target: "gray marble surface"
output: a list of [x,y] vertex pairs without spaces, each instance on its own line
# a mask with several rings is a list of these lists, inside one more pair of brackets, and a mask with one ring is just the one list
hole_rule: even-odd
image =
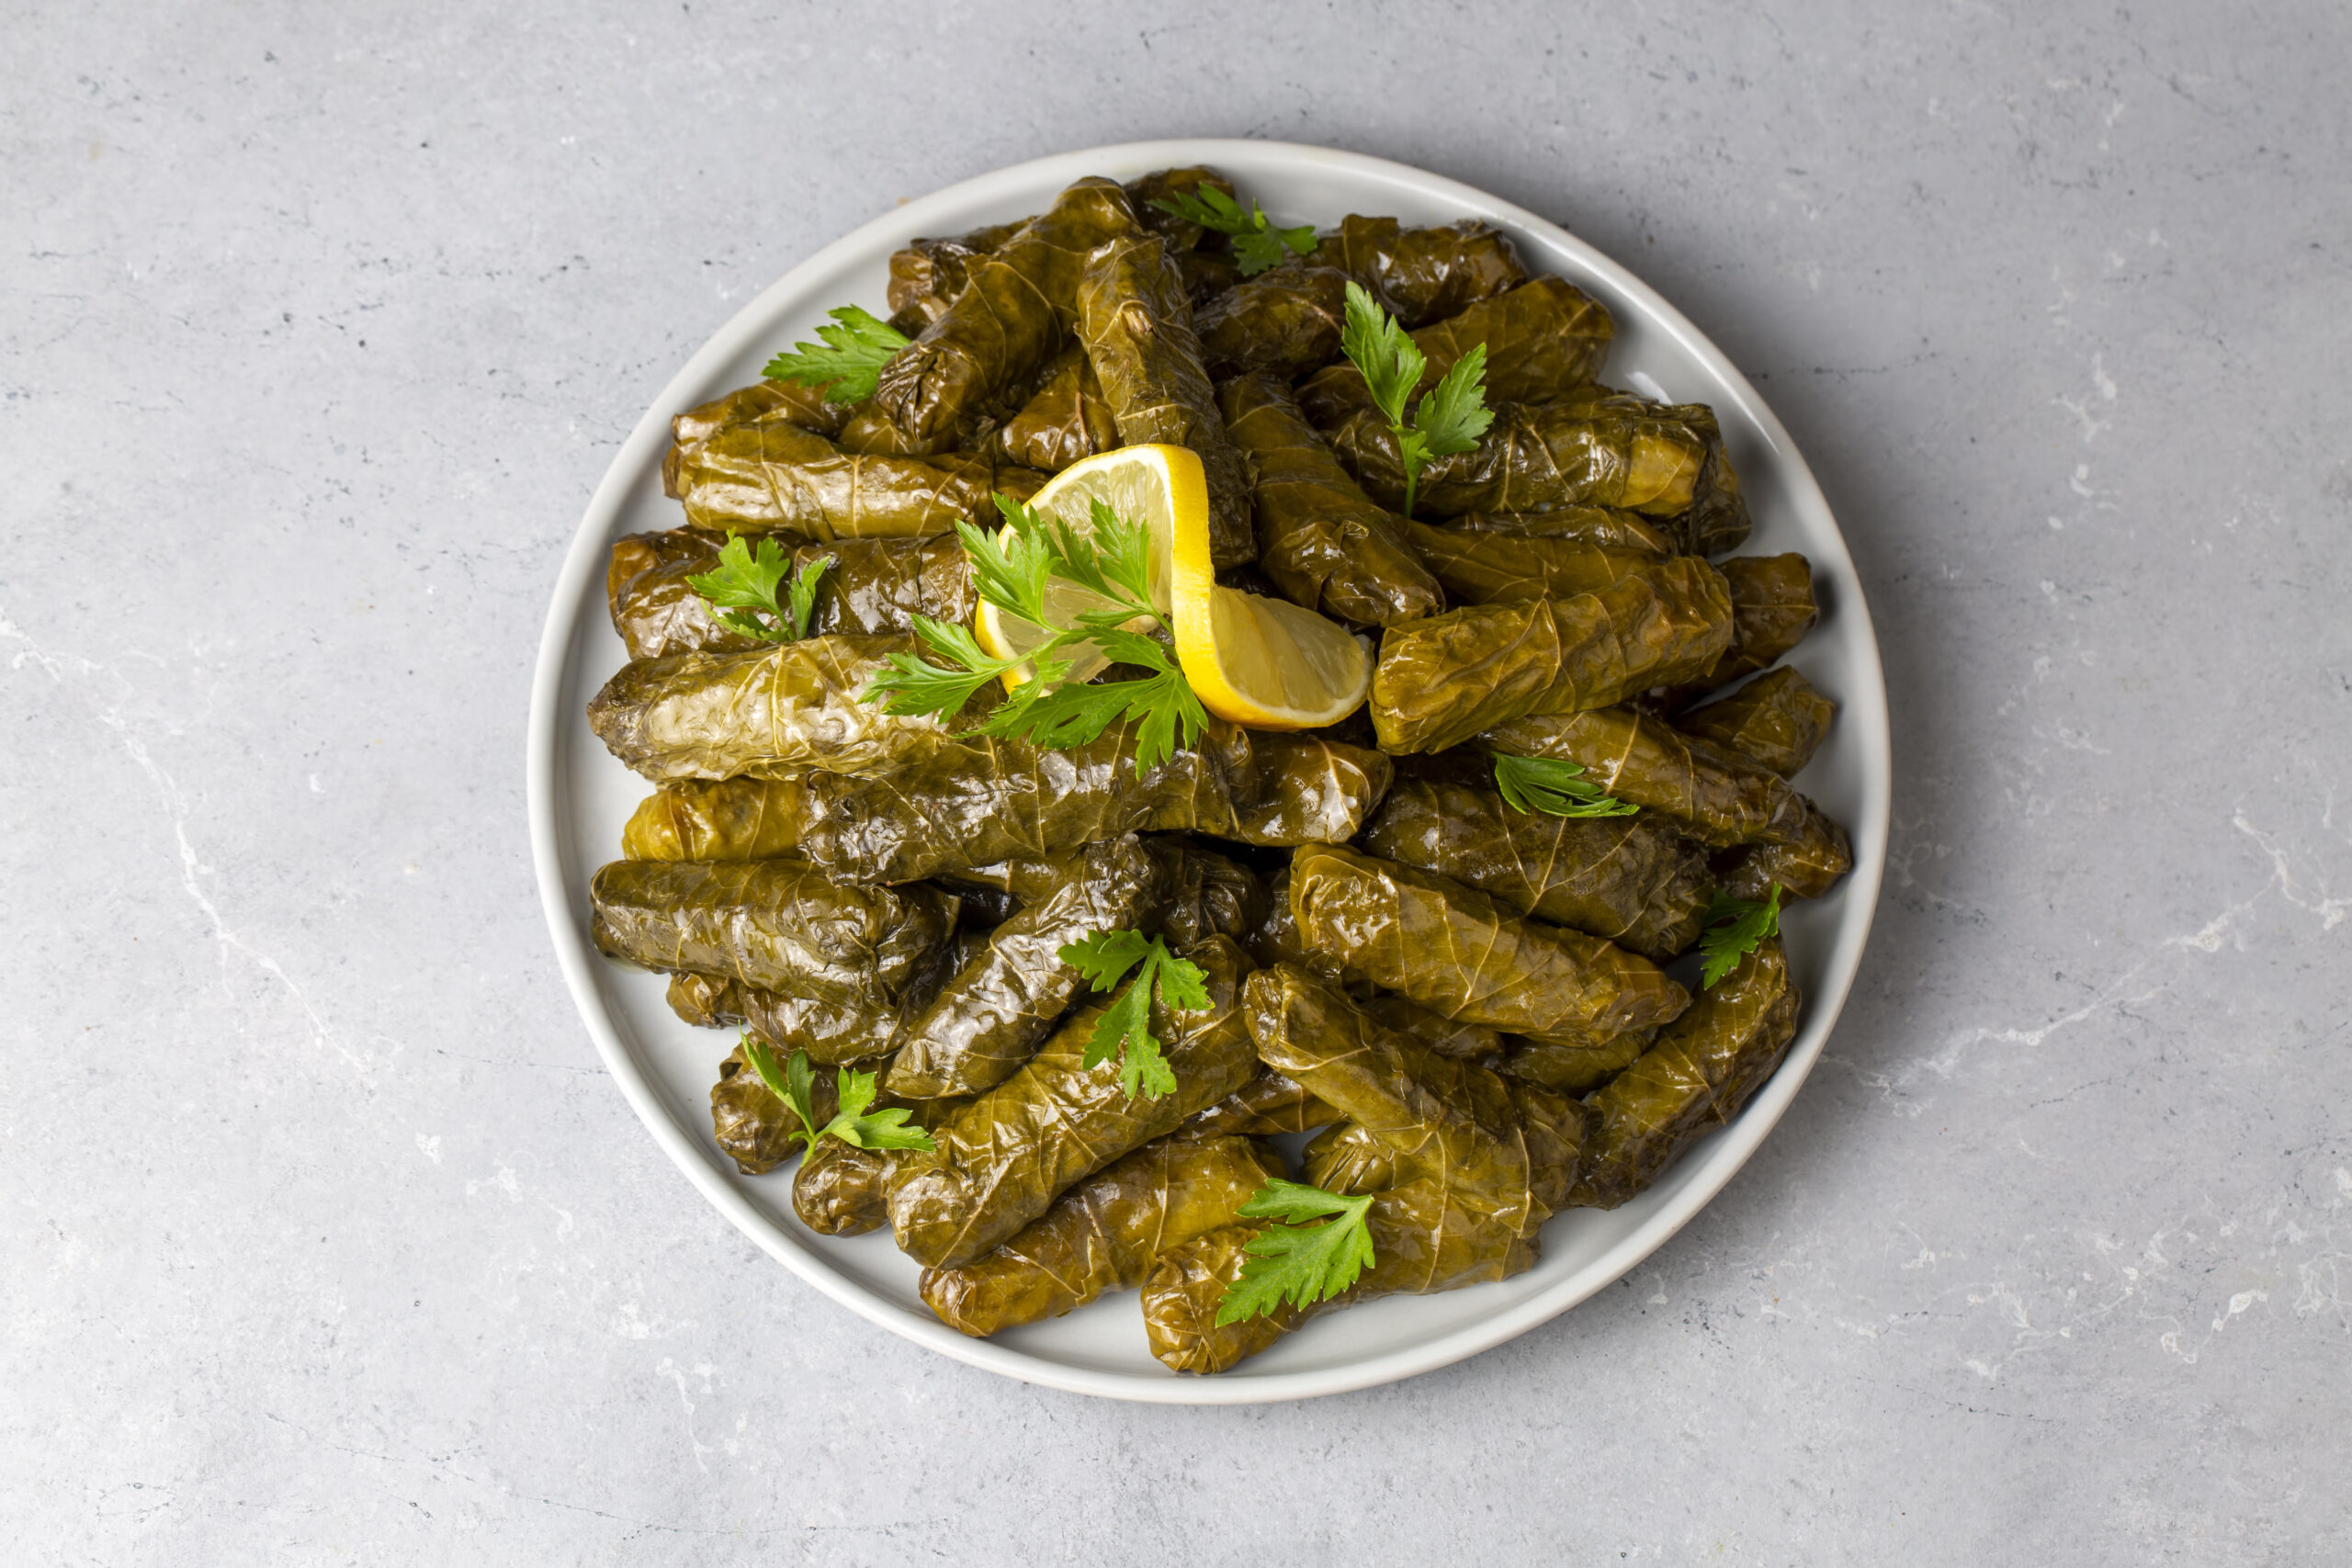
[[[0,76],[0,862],[7,892],[0,984],[0,1506],[14,1562],[2318,1562],[2352,1557],[2352,161],[2339,6],[1429,6],[929,7],[425,4],[9,5]],[[1553,215],[1655,282],[1755,377],[1811,458],[1859,558],[1886,655],[1898,749],[1894,856],[1859,989],[1794,1112],[1717,1203],[1621,1287],[1498,1351],[1401,1386],[1299,1405],[1223,1411],[1122,1407],[1010,1384],[915,1349],[824,1302],[734,1234],[658,1153],[601,1070],[552,966],[528,865],[521,784],[526,683],[556,562],[612,449],[674,367],[754,289],[892,200],[1044,152],[1179,132],[1317,141],[1423,164]]]

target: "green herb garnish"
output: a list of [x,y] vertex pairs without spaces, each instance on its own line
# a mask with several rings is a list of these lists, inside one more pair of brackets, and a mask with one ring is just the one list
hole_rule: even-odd
[[815,329],[823,344],[797,343],[793,351],[774,355],[763,371],[764,378],[823,386],[826,401],[852,405],[874,396],[879,369],[910,341],[888,323],[854,304],[827,312],[834,324]]
[[741,535],[729,537],[712,571],[685,579],[689,586],[714,607],[717,620],[731,630],[763,641],[782,643],[805,638],[822,574],[834,564],[832,556],[818,558],[796,570],[773,538],[762,536],[754,552]]
[[1358,283],[1348,283],[1342,351],[1363,375],[1374,401],[1398,440],[1400,462],[1406,475],[1405,516],[1413,514],[1419,475],[1431,457],[1471,450],[1491,423],[1494,414],[1485,406],[1486,344],[1475,344],[1418,403],[1408,421],[1407,403],[1428,367],[1425,355],[1384,308]]
[[1639,806],[1616,799],[1582,776],[1586,771],[1581,765],[1559,760],[1532,758],[1498,753],[1492,758],[1495,781],[1507,805],[1522,813],[1541,812],[1566,818],[1605,818],[1634,815]]
[[1698,946],[1702,958],[1702,990],[1712,988],[1763,942],[1777,934],[1782,886],[1772,883],[1766,902],[1738,899],[1718,890],[1706,911]]
[[1286,253],[1306,255],[1314,250],[1316,242],[1312,224],[1285,229],[1271,227],[1265,212],[1253,202],[1246,214],[1235,198],[1218,187],[1203,184],[1191,192],[1179,192],[1171,197],[1154,197],[1149,204],[1158,210],[1231,237],[1238,269],[1245,277],[1268,270],[1286,259]]
[[[1026,665],[1030,677],[969,733],[1019,739],[1061,750],[1091,742],[1120,718],[1136,720],[1135,767],[1146,773],[1196,739],[1208,716],[1165,643],[1137,627],[1163,625],[1147,582],[1151,545],[1145,525],[1122,518],[1098,499],[1091,506],[1091,536],[1080,536],[1061,519],[1043,517],[1027,505],[999,493],[994,500],[1008,526],[998,536],[964,522],[956,525],[980,599],[1052,635],[1028,654],[1005,659],[989,655],[968,628],[915,615],[914,629],[938,664],[914,652],[894,652],[863,695],[894,714],[951,717],[983,688]],[[1092,684],[1068,684],[1072,664],[1064,651],[1090,642],[1112,661],[1142,668],[1141,678]],[[1046,583],[1057,577],[1105,600],[1106,607],[1080,614],[1071,626],[1054,624],[1045,604]]]
[[1057,957],[1077,969],[1095,991],[1108,990],[1140,964],[1133,981],[1097,1022],[1080,1064],[1089,1070],[1118,1055],[1121,1060],[1122,1089],[1131,1098],[1155,1099],[1177,1090],[1176,1077],[1148,1024],[1155,987],[1162,1004],[1176,1010],[1203,1010],[1211,1005],[1204,972],[1189,961],[1173,955],[1159,937],[1147,938],[1134,931],[1096,931],[1058,950]]
[[764,1085],[788,1105],[801,1124],[790,1136],[804,1141],[808,1151],[813,1151],[820,1139],[831,1135],[861,1149],[910,1149],[932,1152],[935,1145],[927,1131],[904,1124],[911,1112],[903,1106],[868,1113],[867,1110],[876,1096],[877,1073],[860,1073],[846,1067],[838,1069],[836,1083],[839,1111],[820,1128],[813,1106],[814,1074],[806,1050],[796,1050],[788,1063],[780,1067],[770,1046],[746,1032],[741,1039],[741,1052]]
[[1248,1259],[1224,1293],[1215,1322],[1222,1326],[1272,1312],[1285,1300],[1302,1308],[1343,1293],[1376,1258],[1366,1222],[1372,1196],[1341,1197],[1314,1187],[1276,1179],[1269,1180],[1238,1212],[1243,1216],[1286,1222],[1263,1229],[1244,1246]]

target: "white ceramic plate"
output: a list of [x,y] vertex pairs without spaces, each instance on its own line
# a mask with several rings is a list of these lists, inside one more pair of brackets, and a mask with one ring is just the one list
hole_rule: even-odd
[[[1446,1365],[1518,1336],[1615,1281],[1669,1237],[1726,1183],[1781,1116],[1821,1051],[1857,970],[1880,886],[1889,822],[1891,754],[1883,676],[1870,620],[1850,558],[1822,494],[1784,429],[1745,378],[1688,321],[1625,269],[1537,215],[1449,179],[1382,160],[1328,149],[1249,141],[1184,140],[1108,147],[1043,159],[972,179],[886,212],[792,270],[736,315],[676,374],[639,423],[598,487],[564,565],[542,639],[528,739],[528,800],[536,870],[560,962],[585,1023],[619,1086],[655,1139],[713,1204],[773,1256],[827,1295],[884,1327],[976,1367],[1067,1391],[1160,1403],[1237,1404],[1313,1396],[1377,1385]],[[1618,327],[1606,380],[1716,409],[1757,525],[1747,552],[1802,551],[1811,558],[1824,618],[1790,660],[1842,705],[1834,734],[1799,782],[1851,832],[1855,868],[1833,896],[1787,913],[1787,949],[1805,998],[1801,1031],[1783,1066],[1735,1122],[1693,1146],[1650,1191],[1614,1212],[1566,1212],[1544,1226],[1539,1265],[1513,1280],[1430,1297],[1387,1299],[1328,1316],[1220,1377],[1176,1377],[1149,1358],[1134,1292],[984,1342],[939,1324],[916,1295],[917,1269],[882,1233],[845,1241],[815,1236],[790,1212],[789,1170],[748,1179],[712,1142],[707,1096],[727,1037],[684,1025],[664,1005],[662,980],[602,961],[587,941],[587,885],[595,867],[616,855],[621,824],[649,787],[612,758],[585,725],[584,704],[627,657],[606,615],[603,581],[609,543],[618,536],[680,523],[658,479],[672,413],[756,379],[763,361],[849,301],[883,310],[888,254],[911,236],[952,234],[1040,210],[1072,180],[1196,164],[1216,165],[1282,223],[1333,224],[1346,213],[1395,214],[1410,226],[1481,216],[1512,235],[1532,271],[1560,273],[1608,304]]]

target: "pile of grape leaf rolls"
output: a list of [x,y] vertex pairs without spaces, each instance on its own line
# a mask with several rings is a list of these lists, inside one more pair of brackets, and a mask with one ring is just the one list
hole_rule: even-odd
[[[1777,936],[1702,990],[1690,954],[1715,897],[1819,898],[1849,869],[1847,835],[1803,790],[1838,705],[1784,661],[1818,615],[1804,557],[1740,555],[1749,517],[1713,412],[1608,387],[1610,311],[1562,277],[1530,275],[1508,237],[1476,220],[1427,228],[1351,214],[1278,265],[1243,276],[1229,238],[1154,207],[1152,197],[1232,185],[1199,167],[1077,183],[1034,217],[906,244],[890,265],[890,323],[910,338],[854,406],[797,381],[764,380],[676,415],[664,479],[681,525],[615,543],[606,588],[628,660],[590,705],[595,733],[652,786],[592,886],[593,940],[614,960],[664,974],[681,1018],[813,1063],[817,1115],[831,1116],[843,1072],[865,1073],[933,1146],[888,1152],[821,1137],[803,1155],[798,1115],[734,1048],[711,1088],[712,1136],[744,1174],[788,1179],[797,1217],[827,1236],[890,1229],[942,1321],[980,1337],[1134,1292],[1151,1353],[1179,1372],[1216,1373],[1356,1301],[1498,1281],[1532,1266],[1549,1216],[1628,1201],[1770,1077],[1794,1035],[1800,1001]],[[1066,751],[888,712],[863,694],[922,617],[969,623],[977,595],[956,524],[997,525],[996,494],[1026,499],[1057,469],[1127,442],[1187,445],[1202,457],[1220,581],[1312,607],[1378,641],[1368,703],[1329,729],[1282,733],[1218,722],[1143,770],[1126,721]],[[1218,1308],[1262,1225],[1241,1208],[1277,1177],[1364,1198],[1374,1261],[1336,1298],[1220,1325]],[[1429,462],[1408,518],[1398,438],[1340,347],[1349,283],[1385,307],[1427,358],[1424,389],[1481,344],[1491,423],[1472,447]],[[1174,1092],[1129,1096],[1115,1060],[1085,1066],[1087,1041],[1107,1003],[1059,953],[1091,932],[1155,936],[1205,976],[1205,1006],[1151,1008]],[[693,586],[733,535],[772,538],[797,562],[830,557],[805,638],[769,643],[729,626]],[[1632,814],[1580,818],[1519,809],[1497,788],[1497,755],[1570,762]],[[1145,299],[1177,364],[1140,378],[1102,322]]]

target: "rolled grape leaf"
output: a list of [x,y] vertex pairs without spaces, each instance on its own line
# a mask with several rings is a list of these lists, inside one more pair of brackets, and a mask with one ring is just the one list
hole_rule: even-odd
[[[952,536],[929,538],[866,538],[791,546],[786,552],[793,569],[812,570],[824,562],[808,627],[811,635],[892,635],[911,632],[915,615],[960,624],[970,620],[977,603],[966,553]],[[695,651],[737,652],[770,645],[720,624],[709,603],[690,581],[717,568],[724,537],[683,527],[662,535],[631,536],[615,546],[615,573],[621,571],[623,550],[638,541],[654,541],[662,558],[613,587],[608,596],[613,622],[635,660]]]
[[1678,552],[1674,542],[1656,521],[1622,509],[1592,505],[1568,504],[1540,511],[1519,513],[1467,513],[1450,520],[1448,526],[1457,530],[1500,534],[1532,539],[1555,539],[1615,550],[1628,550],[1662,557]]
[[1761,901],[1774,884],[1801,899],[1824,897],[1851,867],[1851,847],[1846,830],[1806,799],[1807,816],[1799,837],[1790,841],[1758,843],[1723,852],[1713,864],[1725,891],[1735,897]]
[[1010,389],[1037,375],[1063,347],[1077,321],[1077,289],[1090,253],[1106,243],[1142,232],[1128,194],[1114,182],[1090,176],[1065,190],[1047,211],[1031,220],[996,250],[967,261],[966,286],[910,345],[881,368],[874,401],[910,437],[933,440],[950,434]]
[[1149,1025],[1179,1085],[1175,1092],[1148,1100],[1125,1095],[1116,1055],[1091,1069],[1080,1066],[1103,1006],[1083,1008],[1020,1070],[934,1129],[935,1152],[907,1154],[894,1167],[889,1201],[893,1230],[900,1249],[928,1268],[953,1268],[983,1256],[1043,1214],[1064,1190],[1230,1094],[1258,1071],[1237,1001],[1248,959],[1228,941],[1218,937],[1182,954],[1204,970],[1211,1006],[1197,1011],[1173,1010],[1156,998]]
[[1114,241],[1090,258],[1078,291],[1078,331],[1116,424],[1122,445],[1164,444],[1186,446],[1200,457],[1207,486],[1211,558],[1219,569],[1252,562],[1258,554],[1251,522],[1250,476],[1217,412],[1215,395],[1204,369],[1183,282],[1164,240],[1148,237]]
[[1257,774],[1256,800],[1238,816],[1229,835],[1249,843],[1269,847],[1290,847],[1309,842],[1343,842],[1354,837],[1388,788],[1395,773],[1393,761],[1382,753],[1306,734],[1262,731],[1251,739]]
[[811,775],[800,850],[811,862],[842,876],[861,881],[904,882],[1012,859],[1068,853],[1088,843],[1128,832],[1194,829],[1232,837],[1239,812],[1256,795],[1257,780],[1250,737],[1238,728],[1212,724],[1195,748],[1179,748],[1169,760],[1138,776],[1134,757],[1136,720],[1121,720],[1093,741],[1064,750],[1044,750],[1021,741],[981,738],[953,744],[869,779]]
[[1234,860],[1175,833],[1142,840],[1144,849],[1159,863],[1165,881],[1165,897],[1156,929],[1172,946],[1188,947],[1219,934],[1242,943],[1264,922],[1271,901],[1263,881],[1256,872]]
[[[683,973],[673,975],[667,995],[672,1007],[684,1021],[703,1027],[741,1026],[775,1048],[782,1060],[796,1051],[806,1051],[812,1062],[825,1066],[868,1062],[889,1053],[898,1030],[898,1010],[864,1000],[791,994],[748,986],[725,976]],[[904,1002],[916,1001],[932,983],[928,976],[940,965],[935,957],[908,987]]]
[[1080,345],[1073,344],[1048,368],[1040,389],[993,435],[992,453],[999,462],[1054,472],[1120,444],[1116,422],[1093,367]]
[[960,867],[940,873],[940,879],[961,888],[981,888],[1003,894],[1021,904],[1044,897],[1062,883],[1077,862],[1075,852],[1046,855],[1020,856],[977,866]]
[[1284,1302],[1267,1314],[1220,1325],[1216,1321],[1218,1310],[1247,1260],[1246,1247],[1259,1234],[1260,1225],[1245,1223],[1213,1231],[1159,1255],[1145,1277],[1140,1293],[1148,1344],[1155,1358],[1179,1373],[1210,1374],[1225,1371],[1249,1357],[1265,1351],[1307,1320],[1310,1313]]
[[1317,249],[1305,259],[1309,266],[1334,266],[1360,284],[1408,331],[1448,317],[1525,282],[1528,276],[1510,240],[1484,220],[1465,219],[1451,225],[1407,230],[1394,218],[1348,215],[1335,231],[1319,237]]
[[1792,668],[1783,667],[1757,677],[1731,696],[1678,716],[1674,726],[1690,737],[1749,757],[1786,779],[1802,771],[1826,738],[1836,716],[1837,705]]
[[1224,1134],[1270,1135],[1302,1133],[1336,1120],[1338,1114],[1293,1079],[1278,1073],[1265,1070],[1226,1099],[1195,1115],[1179,1129],[1178,1137],[1206,1137]]
[[826,401],[823,387],[786,380],[764,380],[738,389],[673,416],[672,423],[673,442],[681,446],[710,438],[725,430],[752,424],[784,423],[830,436],[839,431],[850,413],[849,405]]
[[1757,841],[1800,842],[1808,836],[1809,804],[1777,773],[1742,754],[1711,744],[1630,707],[1611,707],[1586,712],[1528,716],[1488,729],[1485,742],[1499,753],[1570,761],[1584,768],[1586,780],[1609,795],[1674,820],[1687,836],[1715,847]]
[[[1462,1061],[1488,1065],[1504,1049],[1504,1036],[1487,1026],[1443,1017],[1396,993],[1367,987],[1371,994],[1351,998],[1380,1025],[1411,1038],[1436,1055]],[[1311,973],[1329,976],[1313,964],[1301,964]]]
[[1222,290],[1196,309],[1195,322],[1207,371],[1216,381],[1261,371],[1285,381],[1326,365],[1340,355],[1345,319],[1346,275],[1334,268],[1283,265]]
[[789,992],[797,997],[887,1008],[896,1004],[922,963],[948,938],[957,914],[954,897],[935,889],[861,887],[844,884],[794,862],[690,863],[621,861],[604,866],[592,880],[593,937],[602,952],[650,968],[724,976],[753,987]]
[[1689,993],[1652,964],[1597,939],[1509,913],[1487,895],[1456,882],[1334,846],[1302,848],[1291,870],[1290,900],[1299,936],[1307,946],[1439,1014],[1537,1039],[1582,1045],[1671,1020],[1689,1004]]
[[[1562,278],[1544,276],[1470,306],[1458,314],[1411,333],[1425,359],[1425,368],[1413,395],[1426,394],[1476,345],[1487,348],[1483,382],[1488,404],[1548,401],[1593,382],[1609,354],[1614,326],[1607,309]],[[1329,364],[1300,387],[1299,403],[1317,426],[1329,427],[1374,404],[1362,375],[1351,363]]]
[[1345,974],[1341,963],[1306,945],[1292,910],[1289,890],[1292,872],[1286,867],[1276,873],[1269,884],[1270,906],[1265,919],[1244,942],[1244,946],[1260,966],[1290,964],[1337,979]]
[[[1468,513],[1531,512],[1568,504],[1595,504],[1668,518],[1690,509],[1711,458],[1706,433],[1663,412],[1556,404],[1498,404],[1486,434],[1469,450],[1433,457],[1421,473],[1417,498],[1418,514],[1444,519]],[[1374,500],[1387,507],[1402,507],[1406,480],[1397,438],[1377,410],[1363,410],[1333,427],[1329,436],[1335,454]]]
[[1799,1000],[1778,939],[1768,939],[1661,1033],[1652,1048],[1595,1094],[1590,1103],[1600,1120],[1593,1150],[1568,1201],[1578,1206],[1613,1208],[1646,1189],[1686,1146],[1708,1127],[1729,1119],[1777,1066],[1795,1032]]
[[1657,1030],[1630,1031],[1590,1046],[1528,1042],[1515,1046],[1498,1066],[1498,1072],[1568,1095],[1582,1096],[1614,1077],[1641,1055],[1655,1040]]
[[1704,853],[1663,820],[1645,815],[1578,818],[1514,809],[1491,787],[1441,779],[1408,778],[1395,784],[1361,839],[1363,849],[1382,858],[1470,885],[1521,913],[1606,939],[1654,961],[1667,962],[1695,942],[1714,882]]
[[[1581,1102],[1524,1079],[1499,1077],[1471,1067],[1459,1078],[1435,1077],[1423,1080],[1426,1088],[1452,1100],[1464,1096],[1464,1083],[1476,1082],[1468,1098],[1489,1106],[1506,1105],[1529,1154],[1532,1193],[1539,1209],[1557,1210],[1580,1173],[1599,1119]],[[1419,1161],[1361,1122],[1345,1119],[1322,1131],[1302,1152],[1307,1183],[1332,1192],[1349,1194],[1385,1190],[1415,1181],[1447,1181],[1447,1168]],[[1469,1204],[1484,1213],[1485,1203]]]
[[835,636],[726,654],[693,653],[629,662],[613,676],[588,706],[589,724],[619,761],[653,781],[789,776],[815,768],[841,774],[893,773],[959,747],[950,728],[932,716],[891,715],[862,696],[892,652],[913,649],[911,638]]
[[[825,1138],[803,1158],[794,1179],[792,1198],[795,1213],[812,1231],[827,1235],[863,1235],[888,1224],[888,1189],[899,1151],[862,1148],[839,1138]],[[874,1101],[874,1110],[903,1105],[910,1111],[910,1124],[927,1129],[937,1126],[961,1110],[968,1100],[946,1100],[910,1102],[898,1100],[885,1092]]]
[[732,427],[682,451],[676,479],[689,525],[719,533],[783,534],[819,543],[862,537],[923,537],[952,533],[957,522],[992,523],[998,515],[990,497],[999,491],[1026,499],[1046,477],[1033,470],[998,467],[986,458],[945,453],[929,457],[860,455],[822,435],[789,424],[763,423]]
[[1415,554],[1443,588],[1450,601],[1458,604],[1517,602],[1536,599],[1563,599],[1599,591],[1653,567],[1661,558],[1646,550],[1606,547],[1569,539],[1517,536],[1495,531],[1475,531],[1408,523],[1406,537]]
[[1288,599],[1328,615],[1365,625],[1387,625],[1436,614],[1446,603],[1438,583],[1400,534],[1400,521],[1363,494],[1298,410],[1286,389],[1271,375],[1256,374],[1224,383],[1218,402],[1227,429],[1255,471],[1254,500],[1260,565]]
[[1087,984],[1080,971],[1058,957],[1060,949],[1097,931],[1141,929],[1156,919],[1167,897],[1167,879],[1161,863],[1130,835],[1088,846],[1061,885],[996,928],[983,951],[945,984],[928,1007],[906,1019],[884,1087],[894,1095],[915,1100],[977,1094],[1003,1081],[1023,1064]]
[[940,1319],[970,1337],[987,1337],[1006,1328],[1060,1316],[1110,1291],[1139,1285],[1158,1255],[1238,1219],[1238,1210],[1271,1179],[1284,1175],[1282,1166],[1245,1137],[1158,1138],[1066,1190],[1043,1214],[993,1250],[960,1267],[925,1269],[919,1287],[923,1299]]
[[797,850],[802,786],[797,774],[773,779],[734,778],[718,781],[684,781],[665,784],[640,803],[623,829],[622,850],[626,859],[667,861],[746,861],[794,856]]
[[964,235],[946,238],[916,238],[890,257],[888,303],[895,317],[912,312],[920,323],[917,332],[944,313],[967,282],[973,262],[997,252],[1017,232],[1025,221],[984,226]]
[[1670,686],[1649,694],[1649,704],[1669,714],[1713,690],[1768,666],[1802,641],[1817,622],[1818,610],[1808,560],[1798,553],[1770,557],[1734,557],[1717,565],[1728,584],[1733,608],[1732,642],[1712,668],[1682,686]]
[[[803,1130],[800,1119],[787,1102],[772,1091],[744,1059],[740,1045],[723,1060],[710,1095],[715,1141],[744,1175],[762,1175],[782,1164],[801,1146],[796,1135]],[[810,1094],[811,1108],[821,1122],[829,1122],[839,1111],[836,1071],[829,1067],[816,1070]]]
[[1650,686],[1674,683],[1713,665],[1730,640],[1732,617],[1728,591],[1721,575],[1694,557],[1662,560],[1600,591],[1569,599],[1469,606],[1385,630],[1371,689],[1371,709],[1382,750],[1395,753],[1439,750],[1523,715],[1567,713],[1615,704]]
[[1199,224],[1157,207],[1154,202],[1196,194],[1205,186],[1230,197],[1235,194],[1231,182],[1223,175],[1206,166],[1187,166],[1152,172],[1126,183],[1125,187],[1139,220],[1148,229],[1167,241],[1173,252],[1187,252],[1203,242],[1205,232]]

